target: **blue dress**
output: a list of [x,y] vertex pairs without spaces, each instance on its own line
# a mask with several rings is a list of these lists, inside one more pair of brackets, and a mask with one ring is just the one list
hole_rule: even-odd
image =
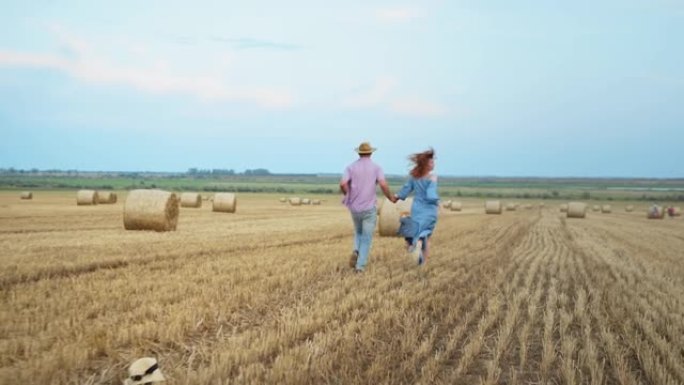
[[405,200],[411,192],[414,192],[414,199],[411,210],[411,218],[416,224],[416,235],[406,238],[413,238],[410,243],[415,243],[416,239],[429,237],[434,230],[437,220],[439,205],[439,197],[437,191],[437,183],[427,178],[422,178],[418,179],[411,177],[404,185],[397,194],[400,199]]

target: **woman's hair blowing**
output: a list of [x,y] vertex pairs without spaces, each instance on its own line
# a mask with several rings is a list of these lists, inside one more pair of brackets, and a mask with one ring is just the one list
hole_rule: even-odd
[[410,171],[410,175],[415,178],[421,178],[425,176],[429,173],[429,161],[434,158],[434,151],[431,147],[429,150],[419,153],[412,154],[409,158],[414,165],[413,169]]

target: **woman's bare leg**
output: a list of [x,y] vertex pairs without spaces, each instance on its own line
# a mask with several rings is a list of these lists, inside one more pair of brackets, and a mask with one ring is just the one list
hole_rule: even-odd
[[423,263],[424,265],[427,261],[429,254],[429,239],[427,236],[424,241],[425,247],[424,251],[423,252]]

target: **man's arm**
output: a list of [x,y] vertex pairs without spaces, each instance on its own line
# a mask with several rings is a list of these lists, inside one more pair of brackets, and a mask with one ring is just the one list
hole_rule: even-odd
[[342,195],[347,195],[349,191],[349,184],[348,186],[349,180],[340,182],[340,191],[344,194]]
[[378,183],[385,197],[393,203],[396,203],[397,199],[396,197],[391,194],[389,187],[386,181],[381,179]]

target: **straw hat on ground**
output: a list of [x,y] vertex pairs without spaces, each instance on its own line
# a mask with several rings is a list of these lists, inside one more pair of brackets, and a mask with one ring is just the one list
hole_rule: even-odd
[[129,377],[124,381],[124,385],[138,385],[150,383],[156,383],[166,380],[160,370],[156,359],[151,357],[145,357],[137,360],[131,364],[128,370],[129,372]]

